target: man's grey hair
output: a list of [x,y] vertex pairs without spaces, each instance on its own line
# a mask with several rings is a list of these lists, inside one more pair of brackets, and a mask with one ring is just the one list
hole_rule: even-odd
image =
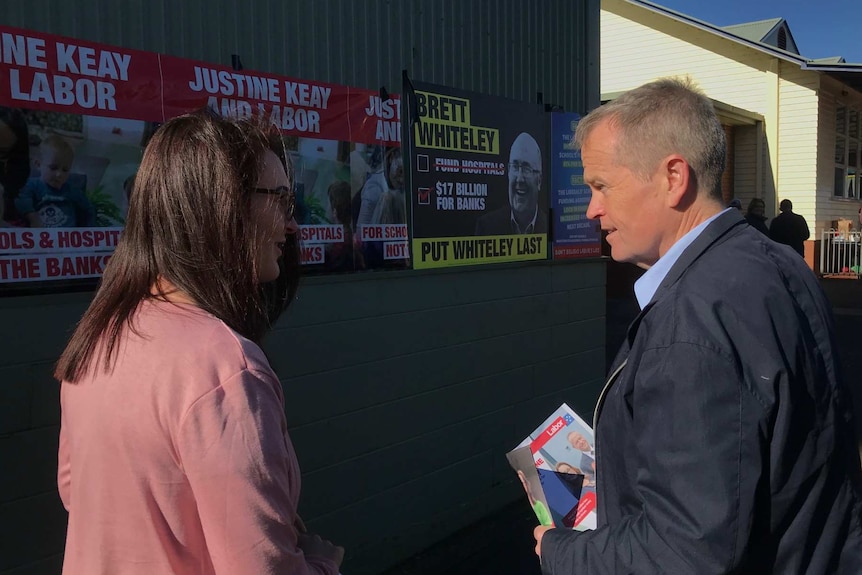
[[643,85],[594,110],[579,122],[575,135],[576,145],[581,149],[592,132],[598,125],[607,120],[618,132],[615,160],[645,180],[652,176],[661,160],[671,154],[679,154],[688,162],[699,192],[721,201],[721,179],[726,159],[726,147],[724,130],[716,115],[711,101],[687,78],[664,78]]

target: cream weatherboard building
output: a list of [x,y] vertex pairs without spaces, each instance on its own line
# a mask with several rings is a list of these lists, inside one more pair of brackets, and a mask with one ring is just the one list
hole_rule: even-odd
[[805,258],[814,266],[819,247],[816,240],[840,218],[852,219],[858,229],[862,135],[862,64],[846,63],[842,57],[811,61],[800,54],[786,21],[782,18],[721,28],[652,3],[636,0],[601,0],[601,89],[603,102],[655,78],[689,75],[714,102],[728,137],[729,163],[722,186],[725,199],[739,198],[745,208],[752,197],[764,198],[770,219],[778,213],[778,203],[785,198],[793,201],[794,211],[805,217],[812,232]]

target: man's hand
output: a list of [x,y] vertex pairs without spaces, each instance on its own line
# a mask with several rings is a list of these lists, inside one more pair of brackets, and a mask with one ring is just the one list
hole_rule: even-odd
[[534,530],[534,537],[536,540],[535,552],[541,561],[541,544],[544,534],[549,530],[554,528],[549,526],[544,526],[538,525]]

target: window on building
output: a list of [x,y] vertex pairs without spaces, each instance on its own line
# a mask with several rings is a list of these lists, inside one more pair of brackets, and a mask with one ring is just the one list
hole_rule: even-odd
[[862,112],[845,106],[839,106],[836,112],[835,128],[836,132],[834,159],[835,163],[833,193],[834,197],[845,198],[860,198],[860,184],[862,184],[862,175],[859,170],[862,166],[862,127],[860,123],[862,119]]
[[787,36],[785,28],[781,27],[778,31],[778,35],[777,42],[779,48],[783,50],[787,50]]

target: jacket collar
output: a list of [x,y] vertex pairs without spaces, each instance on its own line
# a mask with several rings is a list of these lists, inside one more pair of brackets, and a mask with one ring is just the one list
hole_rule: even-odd
[[640,312],[627,329],[626,337],[611,366],[611,373],[626,360],[641,322],[643,318],[663,294],[678,281],[688,268],[710,247],[737,226],[746,223],[745,218],[735,209],[722,214],[709,224],[697,238],[683,252],[668,272],[650,301]]
[[[668,272],[656,291],[650,303],[657,301],[665,291],[675,284],[692,264],[708,249],[732,229],[746,222],[743,216],[735,209],[722,214],[709,224],[690,246],[686,248]],[[643,311],[652,306],[648,305]]]

